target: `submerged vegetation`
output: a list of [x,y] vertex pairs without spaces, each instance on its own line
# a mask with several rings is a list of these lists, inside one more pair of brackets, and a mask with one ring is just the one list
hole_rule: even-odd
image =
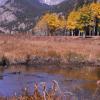
[[55,79],[54,81],[53,79],[51,88],[48,92],[47,87],[45,82],[40,83],[42,86],[42,92],[40,92],[38,88],[38,84],[36,82],[34,85],[34,91],[32,95],[31,96],[27,88],[24,89],[22,95],[21,96],[17,96],[16,92],[15,95],[12,97],[4,97],[6,98],[1,97],[0,100],[65,100],[73,98],[75,100],[77,100],[77,98],[75,94],[71,92],[66,91],[65,93],[61,91],[61,90],[57,81]]
[[[22,90],[22,94],[18,95],[17,94],[15,91],[14,96],[10,97],[0,97],[0,100],[78,100],[80,97],[80,100],[85,100],[86,97],[85,97],[81,95],[80,96],[76,94],[79,90],[80,92],[84,91],[79,87],[76,87],[74,91],[72,92],[66,90],[65,92],[62,91],[59,86],[58,82],[56,80],[52,80],[52,85],[50,89],[48,91],[47,88],[46,82],[41,82],[40,84],[36,83],[35,82],[33,89],[34,87],[34,90],[32,94],[31,95],[28,89],[29,88],[25,88]],[[97,85],[95,90],[94,91],[94,92],[91,97],[88,97],[87,100],[91,100],[89,98],[93,99],[94,100],[99,100],[100,98],[100,94],[99,96],[100,92],[100,81],[97,81]],[[39,90],[39,85],[43,86],[42,87],[42,91]]]

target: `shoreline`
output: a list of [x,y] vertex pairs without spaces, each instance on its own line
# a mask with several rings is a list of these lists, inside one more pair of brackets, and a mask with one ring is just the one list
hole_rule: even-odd
[[51,65],[56,66],[59,68],[73,68],[77,66],[77,68],[80,68],[84,66],[89,66],[93,67],[91,66],[96,67],[100,67],[100,61],[98,60],[90,61],[87,59],[86,59],[79,61],[79,59],[73,59],[72,57],[72,61],[68,61],[68,59],[56,58],[58,57],[54,58],[56,57],[47,57],[47,58],[36,56],[34,56],[30,58],[20,59],[10,60],[5,57],[1,58],[0,62],[0,66],[4,66],[8,67],[6,66],[18,65],[33,66],[46,66],[50,65],[53,66]]

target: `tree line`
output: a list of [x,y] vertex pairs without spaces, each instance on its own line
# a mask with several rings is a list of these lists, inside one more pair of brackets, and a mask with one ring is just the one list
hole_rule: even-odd
[[41,34],[46,35],[64,35],[75,36],[73,35],[78,36],[83,36],[85,37],[86,35],[90,36],[97,35],[95,36],[100,35],[100,3],[96,2],[94,2],[90,4],[84,4],[83,6],[76,9],[73,9],[73,11],[71,11],[67,17],[65,16],[61,13],[57,14],[58,13],[49,13],[49,12],[43,15],[39,20],[36,25],[34,29],[34,32],[41,35]]

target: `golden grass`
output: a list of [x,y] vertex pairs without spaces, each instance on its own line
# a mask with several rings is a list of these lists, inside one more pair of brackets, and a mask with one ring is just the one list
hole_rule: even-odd
[[91,60],[94,59],[96,59],[96,56],[99,54],[100,50],[100,37],[95,37],[87,39],[83,39],[78,37],[64,37],[58,36],[54,37],[48,36],[36,37],[29,35],[24,36],[18,35],[14,36],[8,35],[0,35],[0,57],[4,56],[8,58],[9,59],[23,59],[29,55],[33,55],[45,57],[52,56],[60,57],[64,57],[65,55],[66,54],[70,52],[74,52],[76,53],[84,56]]

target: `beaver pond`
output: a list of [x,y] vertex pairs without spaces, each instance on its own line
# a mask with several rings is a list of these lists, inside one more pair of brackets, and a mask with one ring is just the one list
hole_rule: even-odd
[[[7,68],[0,67],[0,96],[13,96],[16,91],[16,95],[21,95],[22,92],[25,87],[27,87],[30,94],[32,94],[34,89],[33,83],[37,82],[39,86],[39,89],[41,92],[42,88],[41,86],[42,82],[46,82],[47,87],[48,91],[50,89],[52,84],[52,80],[56,80],[54,81],[58,82],[59,87],[59,91],[61,91],[66,94],[68,93],[72,94],[71,93],[79,99],[77,100],[90,100],[96,96],[100,95],[97,92],[97,95],[96,94],[98,88],[96,84],[97,80],[99,80],[100,78],[100,68],[96,67],[85,67],[81,68],[67,69],[57,69],[54,65],[53,67],[49,66],[50,67],[46,66],[39,67],[31,66],[33,67],[27,66],[18,65],[16,66],[11,66]],[[99,98],[98,100],[100,100]]]

